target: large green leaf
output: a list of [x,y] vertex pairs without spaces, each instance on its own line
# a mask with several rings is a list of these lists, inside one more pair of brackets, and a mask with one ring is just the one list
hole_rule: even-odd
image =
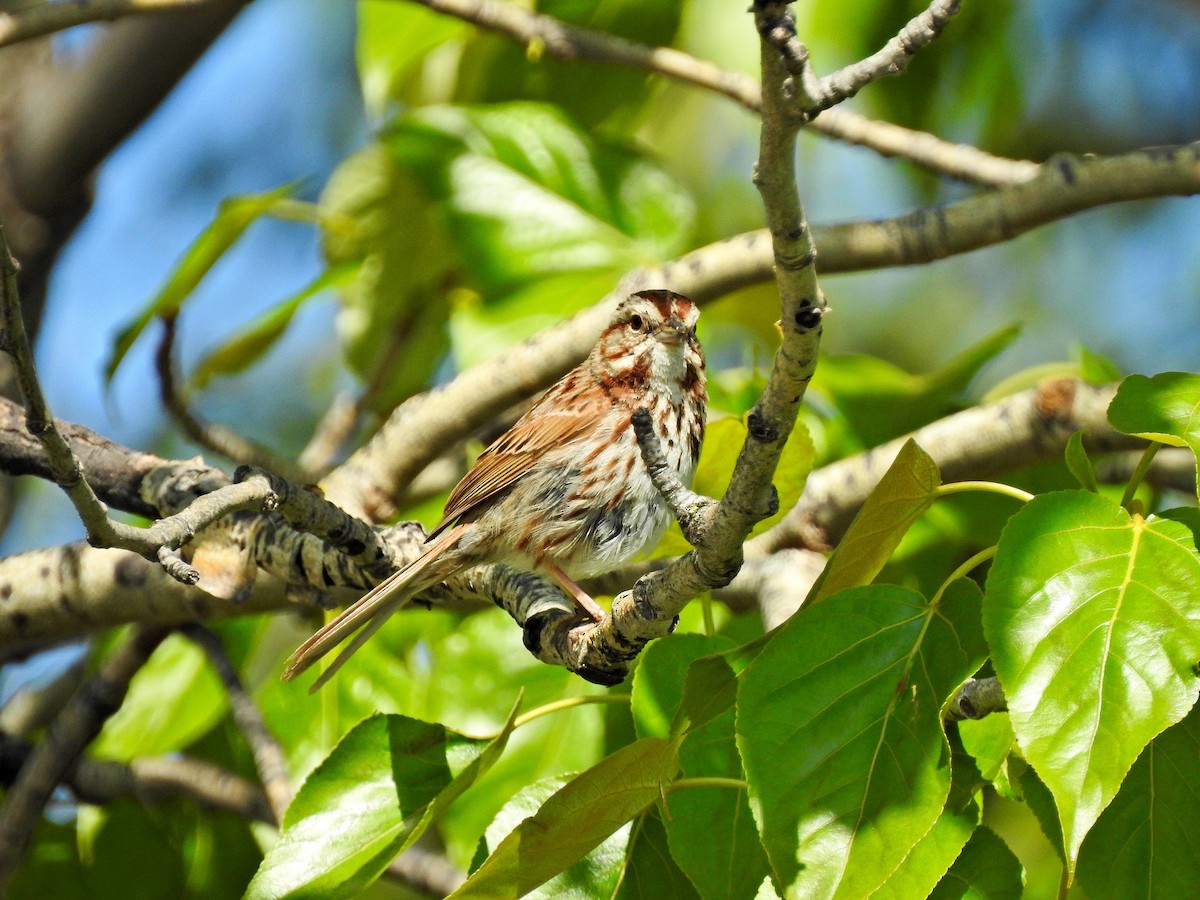
[[986,652],[979,626],[979,590],[961,579],[950,587],[936,607],[911,590],[886,584],[850,589],[803,610],[781,627],[742,674],[737,699],[738,741],[751,789],[751,803],[778,883],[791,898],[866,897],[889,878],[942,813],[951,786],[950,750],[941,725],[940,709],[955,688],[979,666]]
[[167,638],[134,677],[125,700],[117,712],[107,720],[91,751],[97,755],[127,761],[139,756],[181,751],[212,728],[227,711],[227,696],[219,680],[208,665],[204,652],[198,645],[177,634]]
[[[674,789],[667,798],[666,832],[674,862],[685,872],[698,894],[706,900],[752,896],[769,873],[769,866],[757,833],[744,790],[712,785]],[[731,642],[727,638],[685,634],[654,642],[642,653],[634,678],[632,708],[639,735],[668,735],[691,663],[704,655],[726,650]],[[680,765],[684,778],[715,777],[742,781],[744,774],[735,739],[732,705],[725,712],[687,734],[680,747]],[[713,833],[721,834],[721,840],[713,841]]]
[[1085,492],[1059,492],[1035,497],[1006,524],[988,580],[983,618],[995,668],[1004,686],[1014,732],[1024,754],[1053,794],[1059,810],[1069,870],[1073,868],[1083,837],[1116,793],[1130,766],[1153,736],[1185,716],[1196,700],[1200,682],[1193,668],[1200,655],[1200,563],[1192,530],[1179,521],[1133,517],[1110,500]]
[[522,820],[495,848],[489,857],[451,897],[496,900],[521,897],[577,862],[658,800],[678,769],[677,744],[660,738],[646,738],[624,747],[561,787],[531,816]]
[[635,822],[632,835],[632,843],[627,853],[623,877],[616,898],[620,900],[661,900],[666,897],[675,900],[700,900],[700,896],[672,857],[663,823],[653,811],[648,811]]
[[981,775],[973,760],[965,752],[956,734],[951,732],[947,735],[951,748],[951,788],[944,807],[933,826],[917,843],[887,880],[871,895],[874,900],[893,898],[897,900],[928,896],[958,857],[980,823],[982,811],[976,795],[983,783]]
[[1078,877],[1090,900],[1122,900],[1129,897],[1174,898],[1194,895],[1200,880],[1200,741],[1200,712],[1195,709],[1182,721],[1163,732],[1148,745],[1129,772],[1116,797],[1091,830],[1081,850]]
[[470,32],[469,27],[463,20],[410,3],[398,3],[393,0],[362,0],[357,4],[358,20],[356,55],[363,98],[368,109],[380,116],[387,108],[389,102],[400,100],[408,83],[419,71],[428,53],[436,47]]
[[381,874],[391,861],[420,837],[450,803],[477,780],[502,752],[512,729],[516,708],[498,737],[488,740],[465,737],[441,726],[397,715],[378,715],[363,721],[346,735],[326,760],[310,774],[285,814],[280,838],[268,851],[247,892],[248,898],[305,897],[344,897],[356,895]]
[[1109,422],[1118,430],[1128,434],[1137,435],[1178,447],[1188,446],[1200,461],[1200,374],[1171,372],[1159,374],[1150,378],[1140,375],[1130,375],[1121,383],[1108,411]]
[[112,354],[105,368],[105,381],[110,381],[130,348],[149,324],[158,316],[176,314],[202,279],[254,221],[278,208],[292,190],[289,184],[261,194],[232,197],[222,202],[213,221],[188,248],[160,290],[146,305],[133,321],[123,327],[117,336]]
[[531,103],[514,103],[478,108],[443,106],[420,108],[397,120],[388,138],[395,157],[419,178],[423,189],[437,201],[473,284],[487,297],[500,296],[539,278],[579,271],[607,272],[615,277],[633,267],[672,257],[684,249],[694,210],[689,196],[659,166],[631,152],[600,144],[553,108]]
[[869,584],[884,566],[913,522],[927,510],[934,500],[936,488],[942,483],[936,462],[914,441],[908,440],[888,470],[867,498],[809,594],[806,604],[813,603],[847,588]]
[[963,851],[929,897],[929,900],[1010,900],[1022,896],[1023,879],[1020,862],[1000,837],[988,828],[981,826],[975,830]]

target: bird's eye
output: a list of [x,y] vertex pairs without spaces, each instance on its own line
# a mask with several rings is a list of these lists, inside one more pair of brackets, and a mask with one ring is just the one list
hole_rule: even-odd
[[639,315],[634,314],[629,321],[630,328],[635,331],[642,331],[645,324],[643,318]]

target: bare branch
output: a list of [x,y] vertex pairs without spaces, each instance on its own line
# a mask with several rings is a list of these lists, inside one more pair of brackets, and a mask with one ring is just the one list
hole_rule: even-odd
[[[203,760],[173,756],[169,757],[143,757],[126,764],[112,760],[81,757],[64,773],[62,782],[82,803],[105,804],[127,798],[149,805],[176,796],[187,797],[208,808],[230,812],[248,820],[271,823],[271,813],[262,791],[245,779]],[[10,787],[35,749],[30,742],[5,734],[0,734],[0,783]]]
[[950,722],[968,719],[980,719],[992,713],[1007,711],[1007,701],[997,677],[987,677],[980,679],[969,679],[956,693],[947,705],[943,715],[945,721]]
[[71,3],[40,3],[26,7],[18,12],[0,12],[0,47],[90,23],[114,20],[128,15],[159,12],[203,5],[208,0],[77,0]]
[[1089,446],[1102,451],[1144,446],[1144,441],[1115,432],[1107,422],[1106,409],[1116,389],[1067,380],[1055,380],[986,406],[975,407],[946,417],[905,436],[810,473],[799,501],[776,526],[747,543],[747,556],[767,555],[787,545],[826,550],[839,542],[851,520],[907,440],[914,439],[935,459],[946,482],[986,477],[1036,462],[1061,457],[1071,433],[1087,429]]
[[155,356],[155,366],[159,381],[161,400],[169,415],[189,437],[199,445],[240,464],[253,465],[269,469],[292,481],[307,482],[312,481],[313,475],[295,463],[280,456],[271,450],[218,423],[204,421],[192,411],[179,391],[174,356],[174,348],[177,335],[178,315],[170,314],[159,317],[163,327],[162,334]]
[[858,93],[863,87],[882,77],[903,74],[913,55],[936,39],[949,21],[960,11],[961,0],[934,0],[927,9],[907,23],[904,28],[881,49],[869,57],[822,78],[816,90],[811,95],[811,104],[805,111],[814,116],[821,111],[836,105]]
[[181,630],[190,639],[202,647],[228,694],[232,717],[250,748],[269,803],[275,824],[280,824],[293,795],[285,752],[282,747],[270,732],[256,703],[247,690],[227,654],[219,636],[210,630],[198,625],[188,625]]
[[125,644],[107,660],[99,673],[84,683],[49,729],[45,739],[28,758],[7,795],[0,813],[0,893],[11,877],[23,854],[32,832],[50,795],[87,745],[96,737],[105,721],[119,708],[125,697],[131,679],[170,632],[169,628],[152,625],[139,628]]
[[694,546],[700,544],[710,523],[718,501],[693,492],[684,485],[669,464],[654,429],[650,413],[647,409],[641,408],[632,415],[632,422],[642,458],[652,482],[664,499],[681,528],[685,538]]
[[[605,62],[652,72],[726,96],[751,111],[760,112],[762,105],[761,88],[756,80],[746,74],[724,70],[710,62],[671,48],[647,46],[599,31],[572,25],[550,16],[537,14],[516,4],[489,0],[414,0],[433,10],[506,35],[526,46],[536,44],[542,53],[563,60],[584,59]],[[951,143],[932,135],[842,110],[827,110],[806,126],[827,136],[867,147],[887,157],[900,156],[941,174],[977,184],[997,186],[1028,180],[1036,169],[1036,163],[999,157],[970,146]],[[820,93],[824,82],[812,84],[813,93]]]

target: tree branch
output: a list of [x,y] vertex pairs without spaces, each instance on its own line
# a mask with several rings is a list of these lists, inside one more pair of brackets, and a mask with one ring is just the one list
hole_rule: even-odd
[[1061,457],[1070,435],[1081,430],[1089,431],[1088,446],[1101,452],[1143,446],[1145,441],[1115,432],[1107,422],[1106,409],[1116,389],[1110,386],[1098,387],[1070,380],[1054,380],[986,406],[975,407],[934,422],[913,433],[811,472],[800,500],[777,525],[747,543],[746,555],[756,557],[773,553],[783,547],[795,546],[826,550],[838,543],[858,510],[907,440],[915,439],[937,463],[946,482],[983,478],[1041,461]]
[[[585,59],[621,65],[658,74],[728,97],[754,113],[762,110],[762,94],[758,82],[746,74],[724,70],[712,63],[671,48],[653,47],[535,13],[515,4],[490,0],[413,0],[430,9],[505,35],[528,47],[536,43],[542,53],[561,60]],[[970,146],[950,143],[930,134],[871,119],[845,110],[827,110],[806,126],[832,138],[864,146],[888,157],[900,156],[943,175],[978,184],[996,186],[1028,180],[1037,169],[1036,163],[999,157]],[[839,87],[842,81],[834,80],[828,89]],[[846,70],[829,77],[838,80]]]
[[71,3],[39,3],[15,13],[0,11],[0,47],[64,30],[84,24],[113,20],[129,15],[167,11],[202,5],[209,0],[77,0]]
[[944,710],[943,719],[948,722],[961,721],[967,719],[980,719],[992,713],[1007,711],[1007,702],[998,678],[993,677],[978,679],[969,679],[955,694]]
[[87,745],[96,737],[105,721],[121,706],[133,676],[146,662],[171,629],[152,624],[139,628],[125,644],[107,660],[100,672],[84,683],[49,729],[45,739],[32,753],[19,773],[0,810],[0,894],[4,889],[23,854],[32,832],[50,795]]

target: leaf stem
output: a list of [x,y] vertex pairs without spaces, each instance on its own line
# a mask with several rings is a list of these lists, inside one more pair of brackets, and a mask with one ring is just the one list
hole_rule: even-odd
[[683,778],[670,783],[667,787],[667,792],[671,793],[678,789],[708,787],[729,788],[739,790],[748,790],[748,782],[739,779],[711,776]]
[[713,637],[716,633],[716,629],[713,610],[713,601],[711,593],[706,591],[701,596],[701,607],[703,618],[704,632],[707,637]]
[[1137,464],[1124,491],[1120,505],[1128,511],[1134,498],[1135,494],[1159,449],[1163,446],[1160,442],[1151,441],[1147,446]]
[[960,578],[964,577],[970,572],[984,562],[994,557],[997,551],[997,546],[993,545],[980,551],[969,558],[956,568],[942,584],[932,598],[931,605],[935,606],[940,603],[942,597],[949,585]]
[[604,703],[630,703],[631,699],[630,694],[598,694],[572,697],[552,702],[536,708],[517,717],[513,725],[514,730],[540,717],[564,710],[584,705]]
[[959,493],[977,491],[994,493],[1014,498],[1027,503],[1034,495],[1014,486],[996,482],[980,481],[961,481],[939,485],[934,492],[938,497]]

